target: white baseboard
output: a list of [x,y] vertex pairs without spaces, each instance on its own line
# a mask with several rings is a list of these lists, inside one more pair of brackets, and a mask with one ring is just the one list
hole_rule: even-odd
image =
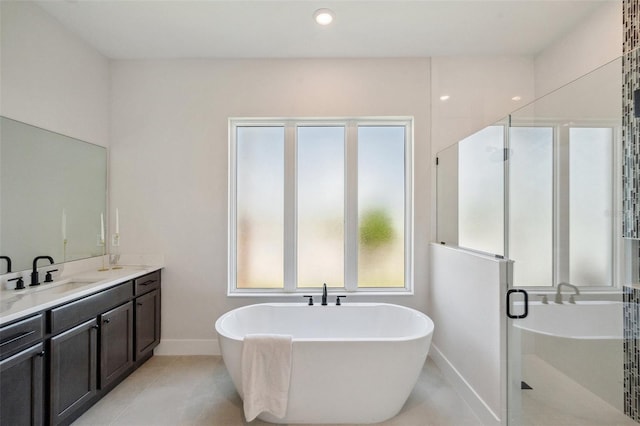
[[[452,384],[454,388],[470,407],[483,425],[488,426],[499,426],[503,424],[498,416],[494,413],[480,396],[449,361],[436,346],[432,342],[429,355],[433,360],[448,381]],[[506,418],[504,423],[506,426]]]
[[189,355],[221,355],[217,339],[162,339],[158,347],[154,349],[154,355],[166,356]]

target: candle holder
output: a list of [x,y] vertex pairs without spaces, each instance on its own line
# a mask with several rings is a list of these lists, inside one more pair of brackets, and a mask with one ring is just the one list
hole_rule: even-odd
[[110,270],[105,266],[106,248],[106,247],[104,239],[101,239],[100,244],[102,247],[102,268],[98,269],[98,271],[102,271],[101,272]]
[[120,258],[119,249],[119,233],[115,233],[113,236],[112,243],[112,252],[110,256],[110,261],[111,269],[122,269],[122,266],[119,266],[118,263]]

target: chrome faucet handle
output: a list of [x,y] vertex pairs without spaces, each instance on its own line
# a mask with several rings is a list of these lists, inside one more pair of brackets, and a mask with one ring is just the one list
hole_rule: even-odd
[[303,297],[308,298],[309,298],[308,303],[309,306],[313,306],[314,304],[313,300],[313,296],[311,295],[303,295]]
[[569,298],[569,303],[571,304],[575,304],[575,300],[574,295],[570,295]]
[[542,294],[544,295],[541,295],[541,303],[544,304],[548,304],[548,296],[546,294]]
[[336,306],[341,306],[342,302],[341,304],[341,298],[345,298],[348,296],[344,295],[340,295],[336,296]]

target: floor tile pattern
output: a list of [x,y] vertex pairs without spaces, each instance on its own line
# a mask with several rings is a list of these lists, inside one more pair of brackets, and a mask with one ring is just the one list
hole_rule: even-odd
[[[220,357],[208,356],[181,356],[177,357],[155,356],[132,374],[76,421],[72,426],[104,426],[108,425],[129,426],[161,426],[165,425],[180,426],[199,426],[272,425],[258,420],[247,423],[244,418],[241,400],[237,394],[230,377]],[[480,424],[472,411],[447,382],[433,362],[428,359],[413,391],[400,413],[396,417],[379,424],[391,426],[468,426]]]

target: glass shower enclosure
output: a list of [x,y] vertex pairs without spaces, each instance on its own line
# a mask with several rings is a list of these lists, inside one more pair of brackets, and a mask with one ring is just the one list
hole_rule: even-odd
[[618,59],[543,97],[439,153],[437,180],[437,238],[439,242],[503,257],[512,261],[506,300],[508,386],[507,395],[507,423],[511,425],[550,425],[569,424],[586,425],[637,424],[625,411],[623,288],[638,279],[638,241],[622,238],[621,181],[623,155],[621,145],[621,63]]

